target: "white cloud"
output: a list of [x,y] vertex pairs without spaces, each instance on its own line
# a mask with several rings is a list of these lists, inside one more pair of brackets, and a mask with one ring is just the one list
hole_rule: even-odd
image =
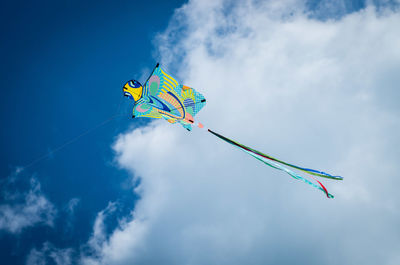
[[[40,184],[35,178],[31,178],[30,185],[30,189],[28,192],[22,193],[18,191],[11,192],[7,190],[2,190],[4,200],[0,207],[0,230],[4,230],[11,233],[19,233],[24,229],[38,224],[50,226],[53,226],[53,221],[57,212],[54,206],[43,194],[41,190]],[[12,178],[11,181],[15,181]]]
[[132,214],[132,220],[125,222],[100,244],[94,244],[98,258],[87,260],[92,264],[386,264],[397,264],[400,244],[398,223],[400,201],[397,195],[399,165],[400,127],[398,92],[400,61],[399,13],[386,10],[379,14],[371,7],[338,20],[317,21],[306,16],[301,2],[293,1],[263,3],[216,1],[191,1],[176,12],[168,30],[157,39],[164,64],[185,84],[195,87],[207,97],[207,105],[197,116],[214,130],[278,158],[345,176],[344,182],[323,181],[336,199],[329,200],[321,193],[266,166],[205,132],[196,130],[190,133],[180,127],[157,121],[144,128],[138,128],[120,136],[115,145],[118,163],[142,179],[136,191],[141,197]]
[[31,250],[27,258],[26,265],[44,265],[49,264],[64,265],[68,265],[73,264],[73,257],[74,251],[70,248],[63,249],[59,249],[55,247],[49,242],[44,242],[42,249],[38,250],[35,248]]
[[64,230],[66,234],[70,234],[71,232],[74,228],[75,214],[76,208],[80,202],[80,199],[78,198],[73,198],[68,201],[68,202],[64,207],[63,211],[64,210],[66,214],[66,216],[62,218],[63,220],[64,222],[65,220]]
[[[93,227],[93,232],[86,244],[82,245],[78,252],[72,248],[58,248],[49,242],[44,243],[41,249],[32,248],[26,259],[26,265],[38,265],[55,264],[59,265],[82,264],[96,264],[98,259],[102,257],[102,250],[107,238],[106,219],[110,217],[117,209],[117,203],[113,202],[109,202],[106,208],[102,210],[97,214]],[[73,197],[67,205],[74,207],[79,201],[79,200]]]
[[78,198],[74,198],[70,199],[66,207],[66,210],[68,214],[72,216],[74,213],[75,209],[79,203],[80,201],[80,199]]
[[106,208],[98,213],[95,221],[93,229],[93,233],[88,243],[93,249],[98,250],[102,247],[102,245],[106,238],[105,227],[104,220],[105,222],[106,217],[112,213],[116,210],[116,206],[114,202],[110,202]]
[[110,216],[111,214],[115,212],[116,208],[116,202],[109,202],[106,208],[99,212],[96,217],[93,228],[93,232],[87,243],[82,250],[84,250],[81,254],[80,262],[84,264],[92,264],[96,259],[101,257],[102,254],[101,251],[107,239],[106,225],[105,222],[106,218]]

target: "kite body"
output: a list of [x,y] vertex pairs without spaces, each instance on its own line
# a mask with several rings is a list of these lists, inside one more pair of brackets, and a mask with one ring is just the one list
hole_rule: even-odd
[[133,117],[163,118],[171,123],[179,123],[185,128],[190,131],[192,129],[191,126],[194,122],[194,117],[204,106],[206,101],[203,95],[192,88],[178,83],[175,78],[165,72],[162,68],[157,65],[153,72],[143,87],[136,81],[132,80],[126,83],[124,87],[125,96],[131,97],[136,101],[133,111]]

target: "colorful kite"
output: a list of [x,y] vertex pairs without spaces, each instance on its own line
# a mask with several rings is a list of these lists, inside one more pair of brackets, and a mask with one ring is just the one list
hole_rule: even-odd
[[[124,96],[129,98],[135,100],[135,104],[133,112],[133,117],[163,118],[172,123],[178,122],[185,128],[190,131],[191,129],[191,125],[194,124],[194,116],[204,107],[206,100],[203,96],[192,88],[184,85],[180,85],[173,77],[168,74],[157,64],[148,80],[147,80],[143,87],[137,80],[130,80],[123,86]],[[198,123],[199,128],[203,126]]]
[[[133,117],[163,118],[172,123],[178,122],[185,128],[190,131],[193,125],[197,125],[200,129],[205,127],[200,123],[195,123],[194,116],[205,106],[206,100],[202,94],[187,86],[179,84],[177,81],[157,64],[152,73],[143,86],[137,80],[130,80],[124,85],[123,90],[125,96],[135,101],[133,112]],[[320,190],[325,193],[328,198],[333,198],[334,196],[330,194],[322,183],[312,176],[321,177],[337,180],[342,180],[343,178],[339,176],[334,176],[324,172],[312,169],[300,167],[280,160],[234,141],[213,131],[208,129],[209,132],[220,139],[236,147],[271,167],[285,172],[294,178]],[[309,174],[316,184],[303,177],[282,165],[284,165]]]

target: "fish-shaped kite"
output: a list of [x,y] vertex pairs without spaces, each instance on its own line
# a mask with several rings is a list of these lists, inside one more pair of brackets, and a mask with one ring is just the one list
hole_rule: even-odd
[[[204,96],[191,87],[179,84],[176,80],[157,64],[149,78],[143,86],[136,80],[131,80],[126,83],[123,88],[124,96],[125,96],[136,101],[133,110],[133,117],[163,118],[172,123],[178,122],[185,128],[190,131],[192,129],[191,125],[194,124],[194,116],[205,106],[206,102]],[[198,126],[202,126],[200,123]]]

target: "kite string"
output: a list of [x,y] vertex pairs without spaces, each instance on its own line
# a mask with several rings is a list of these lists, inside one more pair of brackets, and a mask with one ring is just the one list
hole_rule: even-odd
[[119,102],[116,114],[112,115],[111,117],[107,118],[95,126],[88,129],[82,133],[70,139],[59,146],[55,148],[49,152],[35,159],[27,165],[21,168],[23,169],[20,170],[24,170],[33,166],[43,160],[47,158],[56,152],[57,152],[69,145],[75,142],[84,136],[101,127],[110,122],[116,118],[125,115],[120,113],[119,114],[123,99],[122,97]]
[[116,114],[106,119],[100,123],[88,129],[82,133],[70,139],[64,143],[59,146],[55,148],[51,151],[35,159],[30,163],[22,168],[22,170],[29,168],[33,166],[43,160],[47,158],[56,152],[57,152],[69,145],[75,142],[82,137],[103,126],[116,118],[120,116],[122,116],[122,114]]

